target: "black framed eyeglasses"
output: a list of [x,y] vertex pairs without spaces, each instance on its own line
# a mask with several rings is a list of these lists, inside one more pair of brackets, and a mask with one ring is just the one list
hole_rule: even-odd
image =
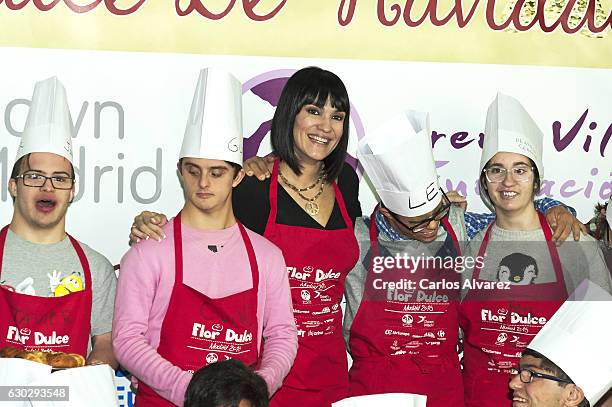
[[423,230],[433,221],[441,221],[444,217],[448,215],[451,205],[450,201],[442,189],[442,188],[439,189],[443,196],[442,205],[434,215],[418,222],[413,225],[409,225],[397,218],[393,212],[389,211],[394,220],[399,223],[407,229],[413,233],[417,233]]
[[540,373],[524,368],[520,368],[522,369],[518,369],[518,374],[520,379],[522,383],[531,383],[534,378],[541,378],[558,382],[572,384],[573,382],[569,380],[562,379],[558,377],[550,375]]
[[52,185],[55,189],[64,190],[68,190],[72,188],[75,180],[72,177],[64,175],[55,175],[48,177],[38,173],[28,172],[21,175],[15,177],[15,179],[22,179],[25,186],[32,187],[43,187],[47,180],[50,180]]

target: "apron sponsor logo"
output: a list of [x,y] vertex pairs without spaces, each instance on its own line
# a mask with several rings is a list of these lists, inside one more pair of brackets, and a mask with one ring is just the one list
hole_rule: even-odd
[[503,315],[494,315],[491,311],[486,309],[481,309],[481,320],[487,322],[495,322],[515,324],[538,325],[545,325],[548,320],[544,317],[540,317],[533,315],[529,311],[526,315],[522,315],[516,312],[510,312],[510,321],[505,320],[508,316],[507,314]]
[[[198,323],[194,323],[192,327],[192,336],[202,338],[214,340],[219,340],[223,329],[223,327],[221,324],[217,324],[213,325],[212,330],[207,330],[205,325]],[[253,337],[252,333],[247,330],[240,334],[233,330],[228,327],[225,331],[225,341],[230,342],[243,343],[252,341]]]
[[400,292],[399,290],[391,288],[387,290],[387,299],[391,301],[405,302],[409,302],[412,301],[413,293],[414,292],[403,291],[405,292]]
[[[34,345],[38,346],[41,345],[64,345],[69,343],[69,335],[58,335],[56,331],[53,331],[49,337],[43,333],[35,331],[34,334]],[[8,326],[7,340],[17,341],[25,345],[32,333],[29,328],[23,328],[20,330],[13,326]]]
[[420,290],[418,291],[417,292],[417,301],[420,302],[448,302],[448,299],[449,300],[447,295],[438,295],[436,291],[434,289],[433,293],[432,293],[428,295],[426,292]]
[[307,266],[303,267],[302,271],[298,271],[296,267],[292,267],[288,266],[287,269],[290,278],[299,280],[304,281],[308,280],[314,273],[315,277],[315,282],[319,282],[330,279],[339,279],[341,274],[340,272],[334,272],[333,268],[326,272],[320,269],[315,270],[313,266]]

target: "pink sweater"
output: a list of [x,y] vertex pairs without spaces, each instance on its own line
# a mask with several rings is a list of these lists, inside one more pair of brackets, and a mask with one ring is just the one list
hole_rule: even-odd
[[[164,228],[166,239],[159,243],[151,239],[134,245],[123,257],[118,281],[112,334],[114,351],[119,362],[138,379],[146,383],[160,395],[178,406],[183,406],[185,393],[192,375],[162,357],[156,350],[160,341],[160,331],[168,306],[174,282],[174,262],[173,229],[171,220]],[[261,344],[262,333],[266,341],[258,374],[264,377],[271,395],[278,389],[291,367],[297,351],[297,332],[293,316],[289,285],[284,260],[280,249],[258,234],[247,230],[253,246],[260,272],[258,296],[258,344]],[[224,230],[204,231],[183,225],[184,283],[212,298],[218,298],[244,291],[252,287],[252,282],[247,254],[237,224]],[[208,249],[209,245],[223,246],[215,253]],[[198,272],[206,264],[206,273]]]

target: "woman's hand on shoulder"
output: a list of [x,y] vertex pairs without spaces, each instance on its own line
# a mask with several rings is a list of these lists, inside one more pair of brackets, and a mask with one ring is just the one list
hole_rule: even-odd
[[168,221],[167,217],[163,214],[149,211],[144,211],[136,216],[130,230],[130,244],[137,243],[142,240],[146,240],[150,238],[160,241],[166,237],[162,229],[162,228]]
[[254,156],[244,161],[243,168],[247,176],[254,176],[263,182],[266,178],[270,178],[276,156],[271,154],[269,156],[263,157]]

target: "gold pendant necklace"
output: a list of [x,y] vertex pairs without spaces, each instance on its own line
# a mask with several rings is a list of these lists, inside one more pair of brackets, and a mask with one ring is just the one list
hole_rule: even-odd
[[[323,191],[324,186],[325,174],[320,175],[313,185],[306,188],[299,188],[290,183],[283,175],[279,169],[279,175],[284,184],[286,185],[298,194],[298,196],[306,201],[304,206],[304,210],[311,216],[315,216],[320,212],[319,205],[315,201],[320,197]],[[315,196],[311,198],[306,197],[301,193],[304,191],[310,189],[318,184],[320,182],[320,186],[319,190]]]

